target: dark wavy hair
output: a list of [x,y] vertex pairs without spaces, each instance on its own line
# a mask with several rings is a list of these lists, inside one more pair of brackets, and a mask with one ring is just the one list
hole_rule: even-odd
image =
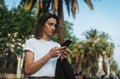
[[[57,23],[56,25],[56,29],[57,29],[59,23],[58,18],[58,16],[56,14],[45,13],[41,14],[41,15],[37,20],[36,25],[33,31],[34,36],[36,39],[40,39],[42,36],[44,25],[46,21],[50,18],[52,18],[56,19]],[[54,31],[56,32],[56,30]]]

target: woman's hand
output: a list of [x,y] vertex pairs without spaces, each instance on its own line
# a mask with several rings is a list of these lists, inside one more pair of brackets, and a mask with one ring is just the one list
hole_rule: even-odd
[[63,47],[54,47],[50,50],[49,54],[51,58],[57,57],[62,53],[65,51],[65,46]]
[[70,50],[67,48],[65,48],[60,57],[61,59],[62,60],[68,57],[69,53]]

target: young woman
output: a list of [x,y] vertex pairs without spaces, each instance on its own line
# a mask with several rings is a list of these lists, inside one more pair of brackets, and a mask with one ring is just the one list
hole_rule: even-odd
[[54,79],[55,75],[55,71],[57,59],[61,56],[61,59],[63,59],[67,57],[68,55],[68,50],[65,46],[61,47],[60,44],[50,39],[50,38],[55,32],[58,26],[58,17],[54,14],[47,13],[45,14],[44,14],[40,17],[38,19],[34,32],[34,38],[31,38],[26,41],[25,45],[23,51],[24,49],[25,55],[25,68],[24,70],[27,75],[29,75],[29,78],[32,79]]

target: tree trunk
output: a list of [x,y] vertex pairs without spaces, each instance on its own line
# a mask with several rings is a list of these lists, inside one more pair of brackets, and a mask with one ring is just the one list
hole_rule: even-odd
[[58,11],[59,21],[59,25],[57,31],[58,37],[58,41],[61,45],[64,41],[64,23],[63,10],[63,3],[62,5],[63,1],[64,0],[60,0],[58,4],[59,8],[58,6]]
[[17,56],[18,63],[17,68],[17,73],[16,78],[21,78],[22,72],[23,63],[24,59],[24,52],[22,58],[21,56]]
[[103,59],[101,55],[98,60],[98,70],[96,75],[99,77],[102,77],[100,76],[105,75],[105,72],[103,70],[103,64],[102,66],[103,61],[102,63]]

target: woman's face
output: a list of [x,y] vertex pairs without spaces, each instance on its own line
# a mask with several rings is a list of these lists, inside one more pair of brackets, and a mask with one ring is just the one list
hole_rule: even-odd
[[43,35],[50,36],[54,34],[56,28],[57,22],[55,18],[50,18],[45,22],[43,30]]

